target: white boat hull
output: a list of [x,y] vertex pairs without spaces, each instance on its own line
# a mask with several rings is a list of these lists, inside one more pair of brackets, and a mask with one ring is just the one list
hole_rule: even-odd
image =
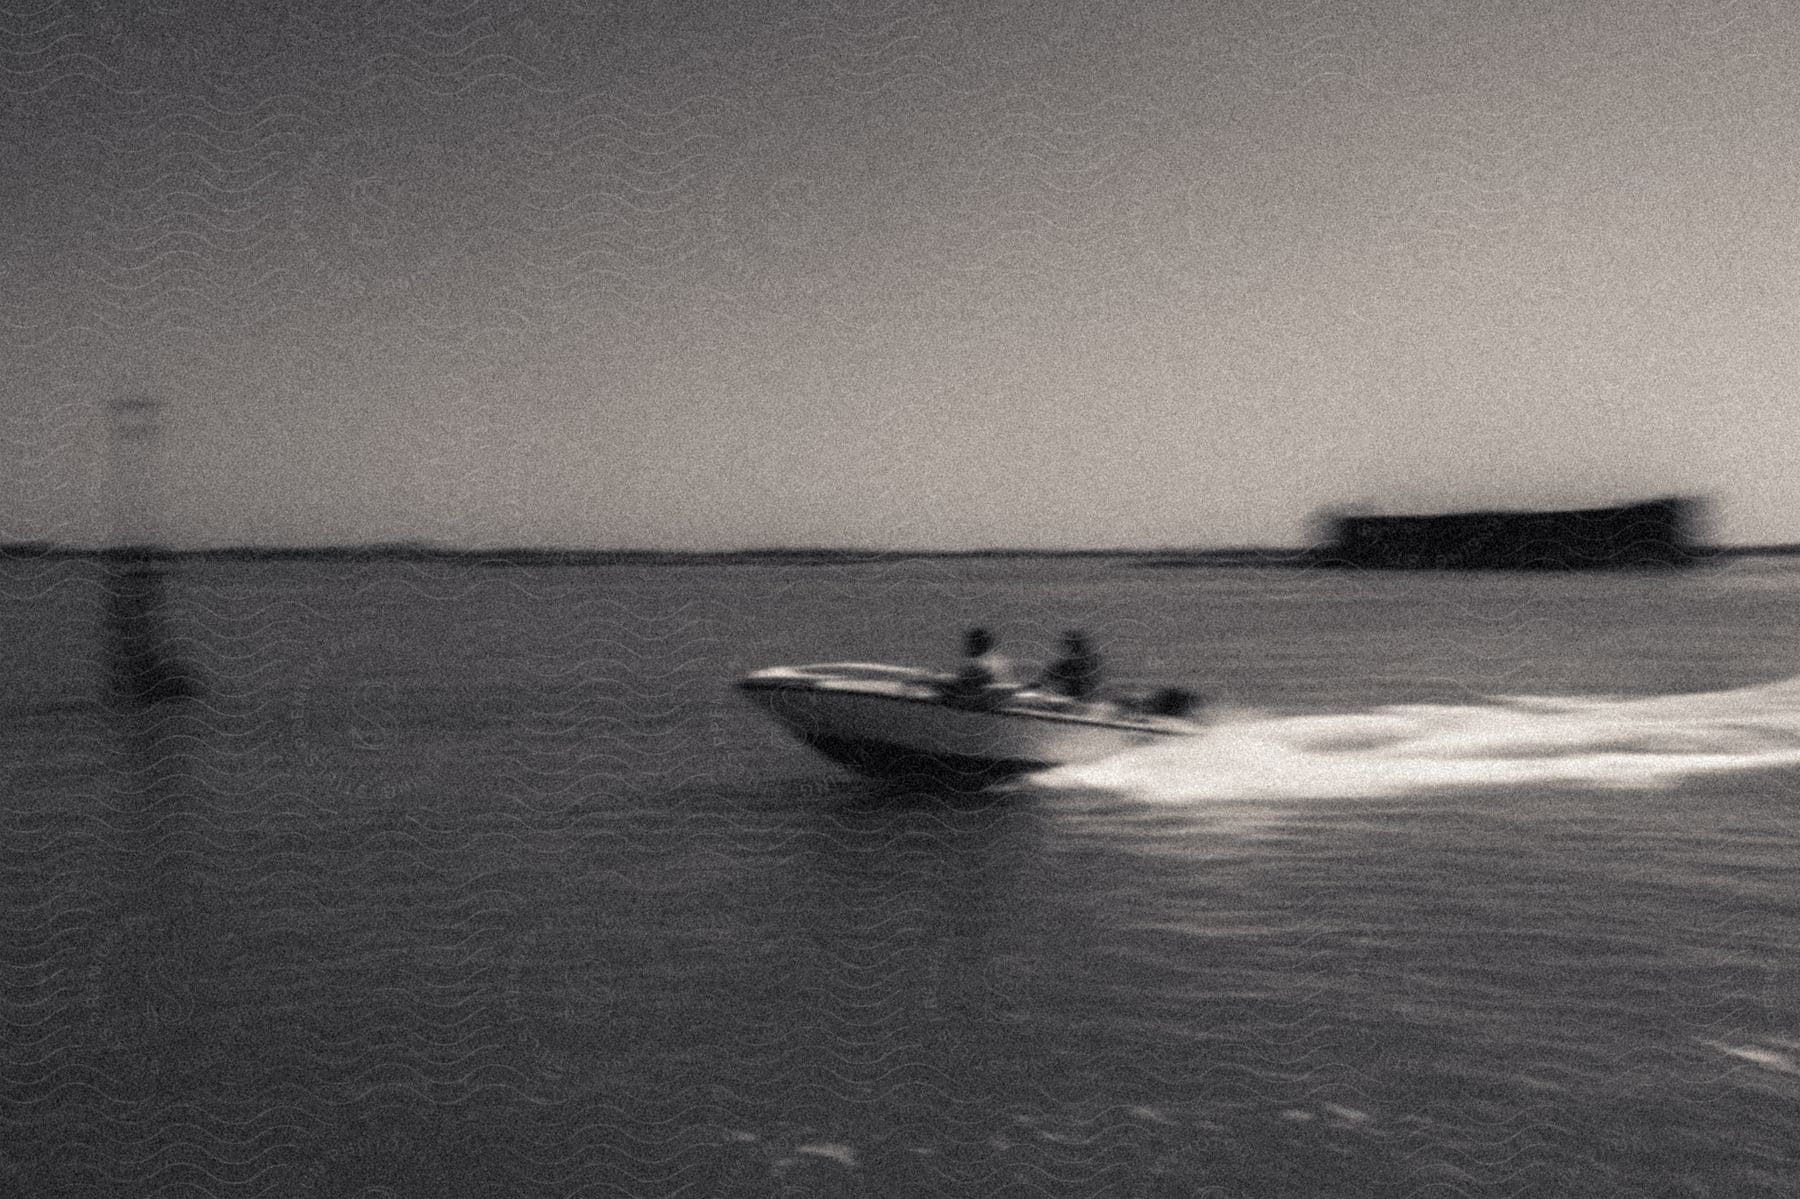
[[944,699],[945,676],[904,668],[852,662],[760,670],[739,681],[739,689],[792,733],[821,754],[863,773],[888,777],[935,777],[978,784],[1069,763],[1094,760],[1198,729],[1191,721],[1125,711],[1116,704],[1080,703],[1041,692],[1018,691],[998,702],[978,705]]

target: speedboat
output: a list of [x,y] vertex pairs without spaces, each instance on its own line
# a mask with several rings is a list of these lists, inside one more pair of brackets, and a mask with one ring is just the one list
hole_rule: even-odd
[[987,689],[971,694],[959,693],[950,674],[864,662],[762,668],[737,681],[738,688],[795,736],[821,754],[860,773],[881,777],[921,778],[980,785],[1056,766],[1099,759],[1167,738],[1197,733],[1202,726],[1187,716],[1194,697],[1175,688],[1144,696],[1083,702],[1038,689]]

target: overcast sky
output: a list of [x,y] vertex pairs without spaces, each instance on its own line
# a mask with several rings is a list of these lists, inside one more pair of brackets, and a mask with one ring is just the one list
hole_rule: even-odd
[[1680,492],[1710,495],[1720,541],[1800,540],[1800,17],[1784,4],[1534,2],[1224,3],[635,3],[583,0],[379,4],[51,3],[0,11],[0,366],[0,538],[91,540],[108,534],[104,401],[132,388],[167,399],[168,535],[182,544],[366,541],[702,547],[791,544],[945,547],[1301,544],[1318,509],[1569,506]]

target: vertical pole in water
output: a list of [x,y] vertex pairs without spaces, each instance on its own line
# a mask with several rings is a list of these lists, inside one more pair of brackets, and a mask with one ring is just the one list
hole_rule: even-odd
[[108,558],[106,612],[111,692],[116,699],[133,707],[193,696],[197,692],[192,679],[169,650],[161,628],[164,603],[163,579],[157,559],[159,499],[160,401],[143,395],[118,398],[110,404],[115,511],[115,544]]

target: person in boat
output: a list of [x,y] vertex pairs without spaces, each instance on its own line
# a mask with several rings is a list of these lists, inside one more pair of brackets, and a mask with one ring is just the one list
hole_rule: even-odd
[[945,690],[950,698],[974,702],[991,701],[1018,689],[1019,681],[1011,662],[998,652],[996,639],[986,628],[973,628],[966,632],[964,638],[964,661],[956,677]]
[[1035,683],[1036,687],[1076,700],[1090,700],[1098,693],[1100,682],[1100,660],[1084,633],[1077,629],[1064,633],[1061,656],[1047,667]]

